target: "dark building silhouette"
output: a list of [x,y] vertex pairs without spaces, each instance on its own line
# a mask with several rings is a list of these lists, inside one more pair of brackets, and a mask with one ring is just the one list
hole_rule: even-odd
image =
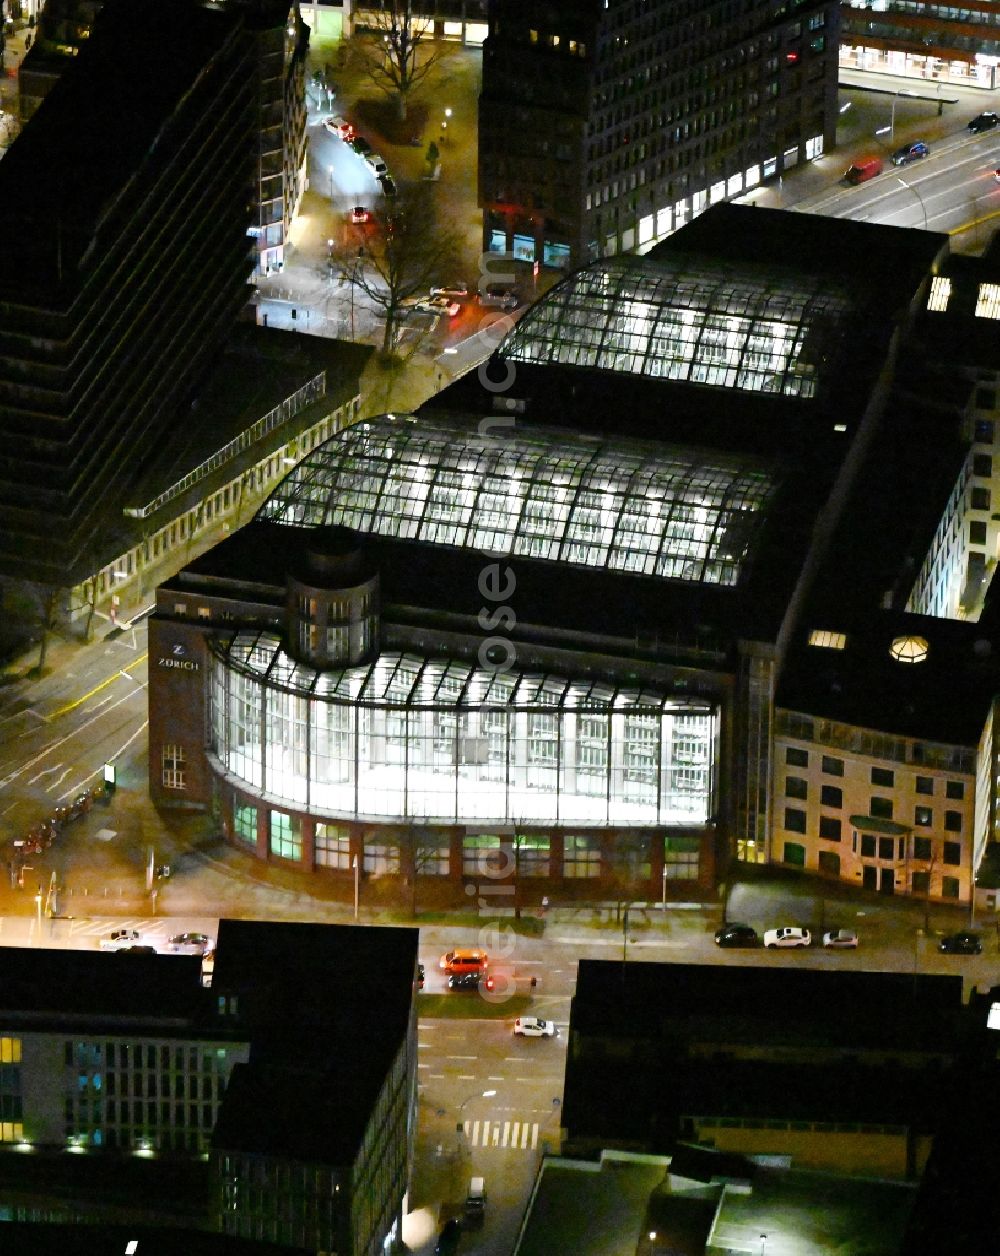
[[639,5],[621,0],[493,0],[484,54],[480,117],[479,201],[484,211],[484,248],[555,266],[574,266],[604,255],[641,248],[665,237],[710,205],[739,194],[834,145],[837,110],[838,5],[827,0],[805,0],[777,7],[768,0],[737,4],[658,0]]

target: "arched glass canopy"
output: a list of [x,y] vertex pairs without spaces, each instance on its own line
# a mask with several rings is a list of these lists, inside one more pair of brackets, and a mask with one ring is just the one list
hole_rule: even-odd
[[359,532],[694,582],[729,585],[737,582],[775,486],[771,471],[760,461],[740,455],[625,440],[603,439],[537,428],[507,428],[433,418],[386,415],[349,427],[308,454],[261,507],[257,518],[304,526],[346,525]]
[[846,288],[830,278],[788,273],[780,276],[679,255],[653,258],[623,256],[601,260],[567,277],[525,313],[500,347],[500,357],[511,362],[558,363],[736,389],[808,398],[815,395],[824,372],[839,349],[853,305]]

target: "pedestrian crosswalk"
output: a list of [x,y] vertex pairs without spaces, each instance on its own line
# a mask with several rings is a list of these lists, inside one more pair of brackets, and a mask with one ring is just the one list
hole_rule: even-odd
[[495,1148],[514,1150],[537,1150],[539,1137],[539,1122],[517,1121],[465,1120],[464,1125],[465,1137],[470,1147]]

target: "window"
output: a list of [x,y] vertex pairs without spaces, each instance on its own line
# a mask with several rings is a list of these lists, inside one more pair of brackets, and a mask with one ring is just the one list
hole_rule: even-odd
[[799,843],[789,842],[784,842],[784,862],[791,865],[801,867],[805,867],[805,847]]
[[931,807],[918,805],[915,809],[914,821],[915,825],[922,827],[931,827],[933,820],[933,813]]
[[948,898],[957,899],[959,896],[959,878],[948,876],[943,876],[941,893],[943,898]]
[[991,507],[991,493],[989,489],[973,487],[971,494],[971,509],[981,511],[990,511]]
[[985,282],[979,284],[975,315],[977,317],[993,319],[1000,319],[1000,285]]
[[861,834],[861,856],[864,858],[874,858],[876,854],[876,839],[874,835],[870,834]]
[[808,645],[819,648],[844,649],[846,645],[846,634],[829,630],[815,629],[809,633]]
[[912,840],[913,844],[913,859],[930,860],[933,854],[933,843],[931,837],[921,836],[914,836]]
[[669,837],[664,839],[664,875],[667,880],[682,879],[697,880],[699,872],[700,842],[698,838],[680,837]]
[[992,457],[988,455],[977,454],[973,456],[973,473],[976,477],[992,479]]
[[930,882],[930,872],[922,871],[924,872],[913,872],[911,879],[911,888],[913,893],[926,895],[929,894]]
[[934,791],[933,787],[934,783],[933,778],[919,775],[916,778],[915,790],[919,794],[928,795],[932,795]]
[[315,865],[344,870],[348,870],[351,866],[350,836],[348,831],[332,824],[317,822],[315,828]]
[[164,788],[183,790],[185,786],[185,754],[182,746],[175,744],[163,745],[161,753],[161,782]]
[[488,877],[491,873],[500,869],[501,851],[500,853],[501,841],[499,836],[483,834],[468,834],[463,841],[463,875],[471,877]]
[[964,800],[964,781],[948,780],[946,783],[946,798],[954,800]]
[[879,837],[878,842],[878,859],[888,861],[893,860],[895,856],[895,846],[894,839],[890,837]]
[[277,857],[300,861],[302,857],[302,823],[300,818],[276,811],[270,811],[270,852]]
[[823,785],[821,789],[821,805],[838,809],[842,807],[842,789],[838,787],[830,785]]
[[943,862],[948,865],[955,866],[960,866],[962,861],[962,846],[960,842],[950,841],[945,841],[943,845]]
[[821,850],[818,855],[818,864],[820,871],[830,874],[839,876],[841,863],[839,853],[825,850]]
[[785,785],[785,793],[787,797],[805,800],[808,795],[808,784],[805,778],[791,777],[787,777]]
[[894,785],[894,770],[875,767],[871,768],[871,782],[873,785],[892,788]]
[[808,767],[808,751],[798,747],[786,747],[785,761],[788,766],[804,767]]
[[985,545],[987,540],[987,526],[985,522],[979,521],[970,521],[968,526],[969,536],[969,543],[975,545]]
[[253,805],[237,803],[234,807],[234,831],[240,839],[252,845],[257,845],[257,808]]
[[806,811],[799,809],[786,807],[784,814],[784,826],[786,830],[802,834],[806,834]]
[[595,878],[600,876],[600,841],[596,835],[567,835],[564,840],[563,875],[568,878]]
[[844,760],[828,756],[823,756],[822,761],[822,771],[826,774],[840,777],[844,777]]
[[893,803],[891,799],[877,796],[872,796],[870,803],[870,807],[869,814],[873,817],[888,819],[892,819],[893,809]]
[[841,839],[842,823],[840,817],[821,816],[819,820],[819,837],[825,840],[839,842]]
[[952,282],[949,278],[941,276],[934,276],[932,280],[927,306],[928,310],[936,312],[944,312],[947,308],[952,288]]
[[[518,877],[548,877],[550,868],[550,838],[546,835],[520,835],[516,853],[517,873]],[[441,873],[446,875],[449,869],[446,864]]]
[[945,810],[944,826],[947,831],[961,833],[962,831],[962,812],[954,810]]

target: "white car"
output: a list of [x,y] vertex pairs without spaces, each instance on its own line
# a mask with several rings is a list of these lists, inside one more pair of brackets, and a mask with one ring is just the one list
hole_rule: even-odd
[[515,1019],[513,1034],[529,1037],[552,1037],[556,1035],[557,1031],[554,1021],[533,1017],[523,1017]]
[[856,932],[844,929],[828,931],[823,935],[823,946],[840,949],[856,949],[858,945],[858,936]]
[[205,956],[214,951],[214,940],[209,936],[199,932],[188,932],[172,936],[164,946],[164,950],[169,953]]
[[388,174],[388,168],[384,159],[376,151],[369,151],[363,155],[365,161],[372,169],[377,176],[383,176]]
[[348,140],[353,133],[354,127],[342,117],[333,115],[324,119],[323,125],[329,132],[344,140]]
[[421,299],[414,304],[413,308],[418,312],[442,315],[446,314],[450,317],[456,317],[461,311],[461,304],[444,296],[430,296]]
[[454,284],[439,286],[433,286],[429,289],[431,297],[463,298],[468,296],[468,288],[466,284],[459,282]]
[[99,940],[99,949],[107,951],[115,951],[130,948],[141,943],[142,939],[140,932],[134,929],[122,928],[113,931]]
[[797,927],[781,927],[769,930],[764,933],[764,948],[774,948],[778,947],[791,948],[799,948],[811,946],[811,935],[808,929]]

